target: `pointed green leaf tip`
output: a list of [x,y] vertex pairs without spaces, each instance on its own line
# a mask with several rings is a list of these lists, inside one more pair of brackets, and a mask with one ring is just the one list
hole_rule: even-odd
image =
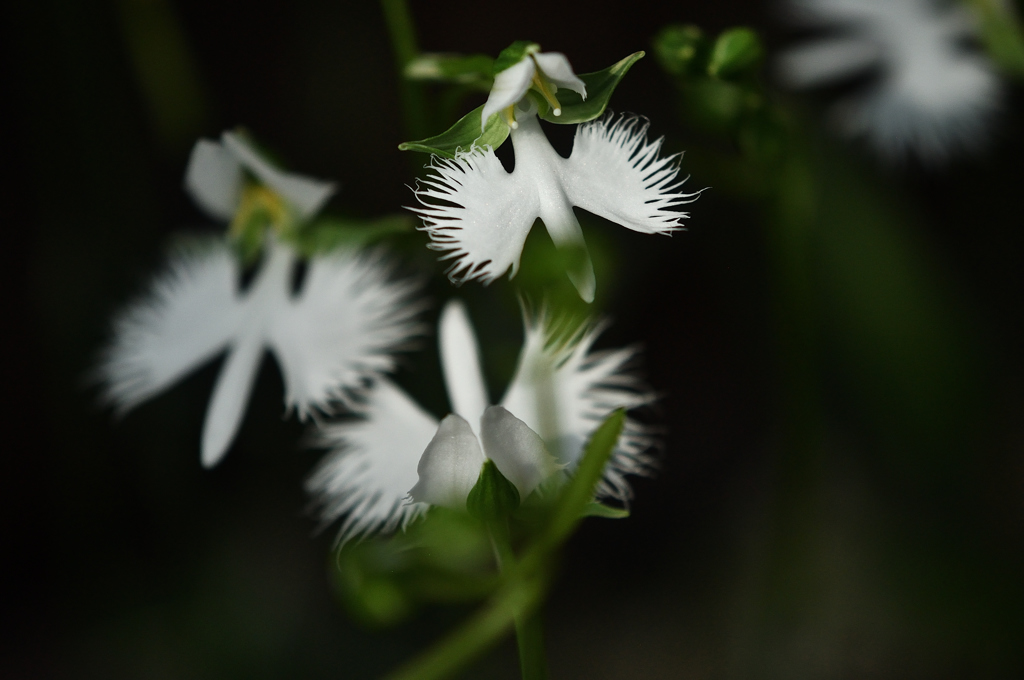
[[539,116],[547,121],[560,124],[577,124],[596,119],[603,114],[616,87],[634,63],[646,54],[642,51],[637,51],[602,71],[578,75],[585,84],[588,95],[586,101],[576,92],[566,89],[560,89],[557,94],[561,108],[561,115],[554,116],[549,105],[540,98],[535,98]]
[[483,133],[480,133],[481,126],[480,119],[484,106],[480,106],[467,114],[446,131],[439,135],[422,140],[402,143],[397,147],[401,150],[411,150],[434,154],[447,158],[454,158],[458,151],[468,151],[474,146],[481,147],[490,146],[496,150],[509,135],[509,127],[498,115],[491,116]]
[[502,475],[493,461],[488,460],[482,467],[480,475],[476,484],[470,492],[467,499],[467,510],[474,516],[486,521],[498,520],[509,516],[513,511],[519,507],[520,499],[518,491],[514,485]]
[[759,65],[763,57],[764,53],[760,40],[755,32],[749,28],[741,27],[725,31],[717,39],[712,49],[708,67],[708,76],[727,79],[751,74]]
[[529,55],[536,53],[540,51],[540,45],[529,41],[516,41],[502,51],[494,62],[494,69],[493,71],[495,75],[517,64]]

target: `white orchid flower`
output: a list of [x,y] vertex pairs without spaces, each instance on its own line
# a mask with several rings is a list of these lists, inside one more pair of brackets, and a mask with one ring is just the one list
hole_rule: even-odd
[[[334,403],[349,401],[347,390],[360,387],[365,378],[393,369],[392,351],[403,348],[420,329],[414,318],[421,307],[411,302],[415,286],[408,282],[389,280],[390,270],[379,254],[359,255],[342,249],[310,259],[301,288],[294,292],[292,282],[300,258],[293,248],[270,235],[265,242],[263,261],[248,288],[241,289],[242,266],[234,249],[224,239],[210,239],[174,253],[166,270],[154,280],[148,293],[119,313],[113,323],[113,338],[103,354],[97,375],[104,384],[104,399],[122,414],[166,389],[218,355],[227,353],[208,407],[201,440],[201,461],[209,468],[222,460],[238,429],[265,350],[270,350],[276,358],[285,382],[285,405],[303,420],[316,411],[331,413]],[[242,167],[274,186],[307,217],[328,197],[333,185],[282,173],[269,166],[233,134],[225,133],[221,144],[201,140],[194,149],[186,177],[187,186],[200,205],[216,216],[229,220],[231,207],[238,208]]]
[[687,214],[672,209],[694,200],[699,193],[685,194],[678,190],[686,179],[677,179],[680,155],[659,157],[662,140],[646,141],[647,122],[632,116],[606,117],[578,126],[571,157],[563,158],[552,148],[534,113],[520,116],[518,127],[511,132],[515,155],[515,169],[508,174],[491,148],[474,148],[451,159],[433,157],[430,168],[434,171],[413,190],[421,206],[415,209],[432,241],[429,247],[444,253],[441,260],[454,260],[446,273],[456,286],[474,278],[488,284],[511,269],[510,278],[516,275],[524,243],[537,217],[541,219],[556,246],[572,254],[568,276],[584,300],[593,302],[596,284],[592,265],[573,205],[644,234],[669,234],[679,229]]
[[[374,531],[390,531],[411,521],[432,504],[463,507],[486,458],[490,458],[525,499],[541,481],[562,467],[571,473],[582,455],[584,445],[603,419],[620,406],[629,409],[653,402],[653,395],[641,389],[637,378],[624,370],[637,353],[633,348],[591,353],[590,347],[603,328],[590,327],[568,343],[550,343],[553,321],[545,315],[526,324],[524,345],[514,377],[500,405],[489,406],[476,339],[463,306],[453,301],[442,311],[439,334],[442,367],[453,413],[440,422],[385,377],[378,380],[359,409],[361,419],[319,424],[318,444],[332,448],[307,483],[307,490],[314,496],[325,525],[345,516],[338,539],[342,541]],[[649,471],[651,438],[637,421],[629,418],[599,489],[599,495],[627,501],[631,494],[625,476]]]
[[897,160],[909,151],[930,162],[940,161],[958,150],[976,147],[984,141],[992,118],[1000,106],[1001,87],[987,59],[963,46],[966,40],[977,36],[969,9],[957,3],[941,3],[930,0],[789,0],[794,20],[805,25],[839,31],[833,35],[783,52],[777,64],[781,80],[796,89],[836,83],[875,69],[879,76],[872,86],[837,103],[833,110],[834,121],[845,135],[866,137],[883,155]]
[[495,113],[504,112],[507,124],[513,129],[519,127],[514,115],[514,105],[521,101],[531,87],[541,94],[551,107],[553,115],[561,116],[561,108],[556,96],[558,88],[564,88],[577,92],[585,100],[587,95],[585,83],[576,75],[564,54],[552,52],[541,54],[539,45],[532,43],[522,46],[522,58],[516,63],[500,71],[495,75],[493,85],[481,114],[481,133],[485,129],[488,119]]
[[336,190],[336,184],[297,174],[281,171],[262,158],[241,135],[228,131],[222,134],[220,142],[203,139],[198,141],[193,148],[186,171],[184,187],[200,207],[215,220],[228,221],[234,219],[247,199],[254,200],[261,196],[260,187],[247,184],[245,174],[250,174],[294,209],[300,219],[305,220],[315,215]]

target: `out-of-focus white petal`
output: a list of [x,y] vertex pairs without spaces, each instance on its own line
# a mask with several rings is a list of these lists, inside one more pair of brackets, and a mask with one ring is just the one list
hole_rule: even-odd
[[[554,320],[543,311],[536,319],[527,318],[524,342],[515,375],[501,403],[544,439],[549,450],[571,471],[579,461],[585,444],[599,424],[617,408],[631,409],[652,403],[655,397],[628,368],[637,353],[636,347],[590,353],[590,349],[603,329],[602,325],[589,327],[570,340],[559,342],[552,341]],[[599,488],[599,495],[626,500],[632,495],[624,475],[647,473],[652,465],[648,453],[654,440],[645,427],[632,418],[627,418],[622,434]]]
[[148,292],[114,317],[112,340],[103,353],[97,373],[104,386],[104,400],[114,405],[119,413],[123,413],[169,387],[190,372],[225,350],[240,322],[242,314],[236,295],[239,268],[235,257],[225,242],[214,240],[192,243],[173,254],[165,271],[156,277]]
[[580,94],[584,100],[587,96],[585,83],[575,74],[568,60],[564,54],[555,52],[537,53],[532,55],[541,71],[558,87],[572,90]]
[[489,402],[481,369],[478,344],[463,303],[458,300],[452,300],[443,308],[439,322],[439,345],[442,368],[452,411],[465,419],[470,423],[478,423]]
[[314,444],[331,447],[331,451],[319,464],[305,486],[319,508],[324,526],[346,516],[339,533],[339,541],[378,531],[391,531],[408,523],[426,509],[425,503],[407,503],[407,496],[418,480],[417,465],[438,429],[438,421],[422,409],[388,379],[380,378],[365,394],[365,401],[358,408],[359,419],[320,424]]
[[201,461],[204,467],[211,468],[221,461],[234,438],[243,419],[250,395],[264,351],[260,337],[243,338],[241,344],[230,349],[214,388],[206,414],[201,441]]
[[390,371],[395,367],[392,353],[407,348],[411,338],[424,332],[416,317],[424,306],[413,299],[418,286],[410,280],[390,279],[391,268],[379,253],[360,254],[349,250],[338,249],[310,260],[301,290],[293,297],[287,294],[289,281],[284,282],[281,304],[275,308],[267,330],[268,343],[281,367],[285,385],[285,405],[296,410],[301,420],[316,410],[329,414],[335,401],[347,403],[350,395],[345,390],[358,386],[362,376]]
[[418,481],[408,493],[412,500],[457,509],[465,509],[468,496],[478,479],[485,459],[478,438],[466,420],[454,412],[442,420],[434,436],[424,451],[417,467]]
[[493,461],[502,475],[516,486],[521,499],[525,499],[538,485],[557,471],[559,467],[547,449],[541,437],[522,421],[501,406],[489,406],[481,418],[481,439],[486,456]]
[[302,218],[307,219],[316,214],[336,190],[336,184],[298,174],[283,172],[266,161],[240,136],[231,132],[223,132],[222,139],[223,147],[231,152],[245,168],[251,172],[263,182],[285,197],[298,211]]
[[238,159],[219,143],[201,138],[193,147],[186,170],[184,184],[186,190],[197,204],[212,218],[223,221],[231,221],[239,204],[242,186],[242,170]]
[[700,192],[687,194],[678,190],[686,180],[678,178],[680,155],[658,157],[663,139],[648,142],[646,136],[648,123],[634,116],[614,117],[609,114],[599,119],[577,127],[572,155],[568,160],[564,178],[565,191],[572,204],[635,231],[648,234],[668,234],[681,228],[681,222],[688,214],[671,209],[695,200]]
[[516,103],[524,97],[530,86],[535,70],[535,64],[528,56],[516,64],[500,72],[495,76],[493,85],[481,115],[481,131],[483,131],[490,116]]
[[855,75],[878,63],[882,53],[877,44],[856,38],[835,38],[803,45],[791,49],[781,54],[777,60],[776,65],[780,79],[787,85],[794,88],[815,87]]
[[431,158],[432,174],[418,183],[414,191],[420,204],[416,211],[423,220],[422,228],[431,238],[430,248],[444,253],[440,260],[454,260],[446,272],[455,285],[477,278],[487,285],[511,268],[511,276],[515,275],[526,238],[539,213],[539,197],[526,172],[507,173],[492,149],[475,149],[469,152],[459,154],[455,159]]

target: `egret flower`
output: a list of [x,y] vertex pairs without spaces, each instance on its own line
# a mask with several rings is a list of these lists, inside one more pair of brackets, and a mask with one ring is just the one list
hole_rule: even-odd
[[[286,409],[305,419],[315,412],[331,413],[336,403],[349,401],[348,390],[361,387],[365,378],[393,369],[392,351],[403,348],[420,329],[415,319],[420,307],[411,302],[416,288],[411,282],[390,280],[390,269],[380,255],[338,250],[310,259],[300,289],[293,292],[293,280],[300,258],[292,247],[271,235],[265,240],[263,260],[248,288],[241,288],[242,267],[235,249],[225,239],[209,239],[178,250],[144,295],[119,313],[113,321],[113,338],[103,353],[97,375],[104,384],[103,398],[122,414],[165,390],[202,365],[222,354],[226,355],[208,407],[201,440],[201,463],[210,468],[222,459],[238,430],[265,350],[274,354],[284,379]],[[238,167],[260,168],[260,173],[286,189],[298,187],[288,198],[308,214],[309,180],[280,173],[257,157],[247,158],[234,136],[226,133],[223,146],[201,141],[194,151],[186,182],[203,207],[225,207]],[[229,150],[242,151],[236,164]],[[225,173],[215,173],[218,162]]]
[[[581,457],[585,443],[604,418],[619,407],[630,409],[653,402],[654,398],[626,368],[637,352],[632,348],[595,352],[589,351],[604,326],[589,326],[565,343],[550,342],[555,321],[545,314],[526,321],[525,337],[516,372],[499,405],[489,406],[475,335],[462,303],[452,301],[443,310],[438,328],[441,362],[452,413],[440,422],[386,378],[378,379],[357,409],[360,419],[320,424],[315,443],[332,448],[306,484],[326,524],[344,517],[338,540],[378,531],[391,531],[420,515],[431,504],[464,507],[467,494],[476,482],[485,459],[489,457],[525,498],[542,480],[562,468],[571,473]],[[643,426],[629,417],[598,491],[599,495],[626,501],[632,496],[625,475],[647,473],[651,463],[647,452],[653,441]]]
[[687,214],[672,209],[694,200],[699,193],[687,194],[679,190],[685,179],[677,179],[680,155],[658,157],[663,139],[647,142],[647,123],[634,116],[606,117],[577,126],[572,156],[564,159],[555,151],[542,130],[531,103],[525,114],[520,104],[519,125],[511,133],[515,154],[515,169],[508,174],[491,148],[475,147],[450,159],[433,156],[430,167],[433,172],[413,189],[420,204],[416,209],[432,242],[428,247],[443,252],[442,260],[454,260],[446,273],[456,286],[474,278],[488,284],[511,269],[510,278],[516,274],[525,241],[537,217],[542,220],[555,245],[573,256],[567,274],[585,301],[592,302],[596,285],[592,265],[579,223],[572,209],[576,206],[635,231],[648,234],[668,234],[679,229]]
[[495,63],[497,72],[490,92],[481,114],[481,133],[485,129],[487,121],[493,113],[504,112],[506,122],[512,130],[518,127],[514,112],[514,105],[521,101],[532,86],[551,106],[553,115],[562,115],[556,95],[559,86],[576,92],[585,100],[587,95],[585,83],[576,75],[564,54],[558,53],[541,53],[539,44],[519,41],[503,51]]
[[789,0],[795,20],[808,26],[832,29],[838,33],[783,53],[777,63],[781,79],[792,87],[803,88],[840,82],[858,74],[876,71],[879,77],[870,87],[837,103],[833,110],[834,121],[842,132],[850,136],[864,136],[884,155],[895,159],[910,151],[926,161],[940,161],[956,150],[976,147],[983,141],[1000,100],[1000,84],[988,61],[962,44],[976,34],[970,11],[956,3],[939,3],[932,0]]

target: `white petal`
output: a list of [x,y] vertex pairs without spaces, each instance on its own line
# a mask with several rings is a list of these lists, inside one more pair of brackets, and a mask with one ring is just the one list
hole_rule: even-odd
[[423,228],[433,240],[429,247],[444,253],[441,260],[454,260],[446,272],[455,285],[477,278],[487,285],[511,268],[511,276],[515,275],[526,238],[540,211],[536,187],[517,172],[511,175],[504,170],[501,163],[490,148],[476,149],[452,159],[433,157],[431,163],[432,174],[416,185],[415,193],[420,205],[415,211],[423,220]]
[[193,147],[186,170],[184,184],[186,190],[197,204],[214,219],[229,221],[233,218],[238,206],[242,185],[242,169],[236,157],[217,142],[201,139]]
[[336,190],[336,184],[298,174],[283,172],[267,162],[241,137],[231,132],[226,132],[221,136],[224,147],[234,154],[241,164],[255,175],[263,182],[284,196],[298,211],[304,219],[308,219],[318,212]]
[[540,69],[546,76],[560,88],[567,88],[580,94],[584,100],[587,96],[585,84],[574,72],[567,58],[561,53],[539,53],[532,55]]
[[572,204],[635,231],[650,234],[668,234],[681,228],[681,222],[688,214],[672,209],[695,200],[699,193],[686,194],[679,190],[685,179],[677,179],[679,155],[659,157],[662,138],[649,143],[646,138],[647,123],[634,116],[620,116],[616,119],[610,114],[577,128],[572,155],[568,160],[564,183],[566,193]]
[[857,38],[836,38],[804,45],[789,50],[780,55],[776,65],[781,79],[786,85],[796,88],[811,87],[843,79],[863,71],[876,64],[881,56],[881,52],[877,44]]
[[230,351],[214,387],[204,424],[201,442],[201,460],[204,467],[210,468],[220,462],[233,440],[242,420],[264,351],[260,338],[244,338],[240,345]]
[[451,414],[441,421],[436,433],[424,451],[417,467],[418,481],[408,493],[414,501],[458,509],[465,509],[469,493],[478,480],[484,459],[479,440],[467,421],[456,414]]
[[555,460],[547,450],[541,437],[521,420],[501,406],[489,406],[481,418],[481,439],[486,457],[493,461],[502,475],[516,486],[521,499],[525,499],[542,482],[560,469]]
[[305,485],[319,509],[324,526],[346,516],[339,533],[339,542],[377,531],[391,531],[406,524],[425,510],[425,504],[406,503],[408,492],[418,481],[417,465],[438,427],[437,420],[424,411],[401,390],[388,380],[380,378],[365,395],[366,401],[358,407],[359,419],[324,424],[319,427],[314,444],[332,447]]
[[[632,409],[653,402],[655,397],[628,368],[638,352],[634,347],[590,353],[590,349],[604,326],[588,327],[568,341],[552,342],[556,324],[550,316],[542,312],[536,320],[527,319],[524,344],[514,377],[501,404],[543,438],[560,463],[572,469],[579,461],[584,445],[598,425],[616,408]],[[652,444],[652,438],[642,425],[628,417],[619,443],[606,471],[599,494],[626,500],[631,492],[624,476],[628,474],[643,474],[651,468],[651,461],[647,453]]]
[[528,90],[535,71],[535,63],[529,58],[525,58],[521,61],[496,75],[488,98],[481,114],[481,131],[483,131],[490,116],[518,102],[525,95]]
[[241,324],[242,314],[236,293],[239,271],[235,256],[227,244],[218,240],[205,240],[180,249],[171,256],[168,266],[154,281],[149,292],[117,315],[113,323],[113,339],[105,350],[97,374],[105,384],[104,399],[123,413],[169,387],[190,372],[223,351]]
[[478,423],[489,402],[481,369],[477,340],[462,301],[452,300],[443,308],[439,322],[439,345],[442,368],[452,411],[472,423]]
[[314,410],[330,413],[334,401],[348,402],[348,390],[358,387],[364,376],[390,371],[394,366],[393,352],[407,348],[412,337],[422,334],[423,328],[415,318],[424,306],[413,299],[417,286],[409,280],[390,280],[390,268],[379,254],[359,254],[343,249],[310,260],[302,288],[296,297],[287,299],[273,311],[267,332],[270,346],[281,368],[285,385],[285,404],[290,409],[294,407],[302,420]]

